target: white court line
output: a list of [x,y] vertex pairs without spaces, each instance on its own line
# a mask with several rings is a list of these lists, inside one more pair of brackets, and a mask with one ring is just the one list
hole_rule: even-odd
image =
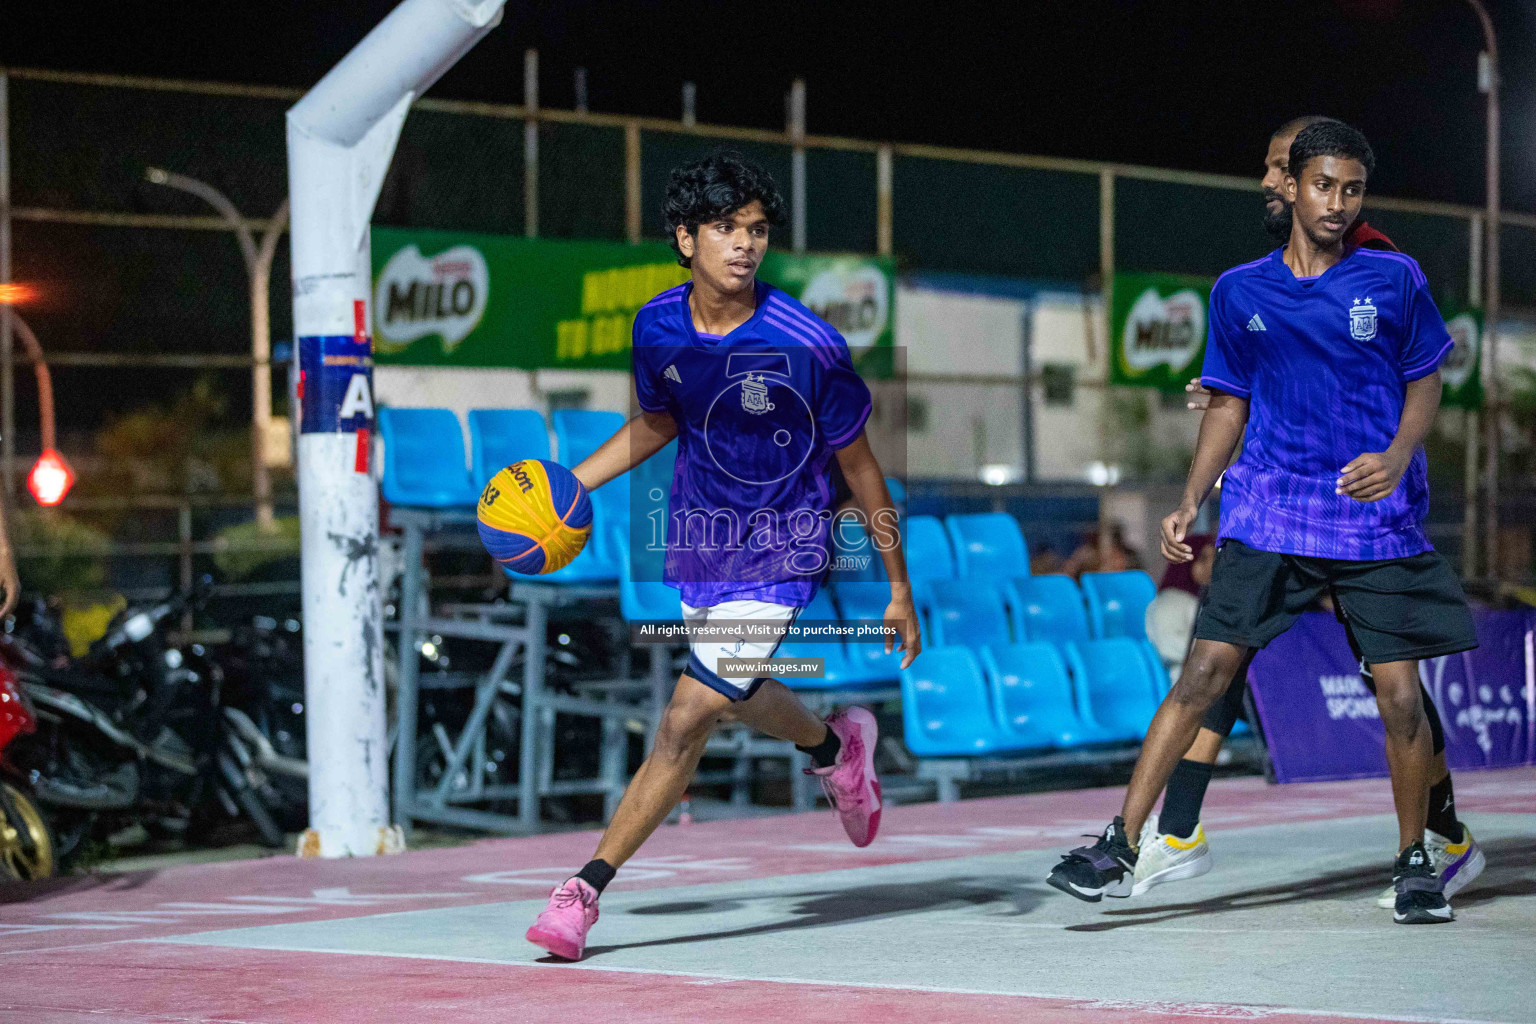
[[[609,972],[731,982],[762,982],[775,984],[948,994],[1058,1000],[1085,1006],[1103,1000],[1071,994],[949,987],[767,976],[754,976],[692,971],[687,972],[581,963],[543,963],[536,961],[431,954],[299,946],[243,946],[212,942],[204,943],[188,942],[186,938],[166,937],[125,941],[266,952],[283,952],[366,956],[546,969]],[[1365,1021],[1410,1024],[1521,1024],[1517,1022],[1465,1018],[1367,1015],[1351,1012],[1231,1003],[1220,1005],[1270,1016],[1285,1014],[1309,1017],[1331,1017]],[[1147,1008],[1170,1005],[1168,1000],[1147,1000]],[[1136,1001],[1118,1000],[1128,1007]]]
[[[1224,928],[1168,926],[1139,923],[1127,920],[1123,922],[1116,922],[1116,931],[1120,927],[1135,927],[1137,935],[1148,932],[1207,934],[1236,934],[1253,935],[1256,928]],[[1261,930],[1266,934],[1346,935],[1371,935],[1396,934],[1383,928],[1275,928],[1266,926]],[[972,923],[1007,928],[1056,931],[1070,931],[1075,925],[1059,924],[1044,922],[1024,922],[1004,920],[968,919],[964,921],[948,922],[957,927],[969,927]],[[926,926],[944,922],[924,922]],[[1097,934],[1084,932],[1075,934]]]

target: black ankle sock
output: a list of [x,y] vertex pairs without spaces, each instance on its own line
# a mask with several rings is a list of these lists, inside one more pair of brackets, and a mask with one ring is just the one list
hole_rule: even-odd
[[810,747],[797,746],[796,749],[810,756],[814,765],[818,768],[825,768],[834,765],[841,748],[841,741],[833,730],[827,728],[826,737],[820,744]]
[[1452,779],[1449,773],[1442,781],[1432,786],[1429,792],[1429,804],[1427,822],[1427,827],[1455,843],[1463,840],[1462,829],[1456,815]]
[[1203,801],[1213,770],[1212,765],[1186,759],[1178,762],[1168,782],[1157,829],[1163,833],[1185,840],[1192,835],[1199,822]]
[[590,861],[574,876],[587,882],[594,890],[600,894],[616,875],[616,869],[603,860],[595,859]]

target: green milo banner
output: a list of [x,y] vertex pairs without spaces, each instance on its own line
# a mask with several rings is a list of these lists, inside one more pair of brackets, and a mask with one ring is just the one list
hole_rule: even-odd
[[1205,351],[1208,301],[1213,279],[1183,275],[1150,273],[1115,273],[1109,334],[1110,384],[1152,387],[1167,390],[1181,389],[1189,379],[1199,373]]
[[[1110,383],[1178,390],[1201,370],[1206,343],[1208,303],[1213,279],[1180,275],[1148,273],[1116,273],[1114,281],[1110,335]],[[1441,309],[1454,345],[1441,367],[1444,384],[1443,405],[1464,408],[1481,408],[1483,397],[1480,374],[1482,323],[1481,309]]]
[[1465,409],[1481,408],[1483,401],[1483,391],[1480,378],[1483,318],[1481,309],[1448,309],[1442,308],[1441,312],[1455,346],[1442,363],[1440,369],[1444,386],[1442,404]]
[[[373,325],[376,363],[427,366],[589,369],[629,369],[631,329],[635,312],[654,295],[689,278],[668,245],[550,240],[456,232],[374,227],[372,231]],[[893,345],[894,269],[892,261],[860,256],[799,255],[770,250],[759,271],[762,278],[794,295],[840,331],[853,349]]]

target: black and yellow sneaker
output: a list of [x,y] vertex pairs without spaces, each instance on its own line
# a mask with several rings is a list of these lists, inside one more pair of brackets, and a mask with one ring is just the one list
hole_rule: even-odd
[[1123,898],[1131,895],[1134,886],[1137,855],[1128,843],[1122,818],[1117,816],[1092,847],[1078,847],[1062,857],[1062,862],[1054,867],[1047,879],[1049,884],[1070,895],[1087,902],[1098,902],[1105,896]]
[[1422,842],[1416,842],[1400,853],[1394,867],[1394,883],[1395,893],[1394,922],[1404,924],[1425,924],[1449,922],[1453,919],[1453,913],[1443,891],[1443,884]]

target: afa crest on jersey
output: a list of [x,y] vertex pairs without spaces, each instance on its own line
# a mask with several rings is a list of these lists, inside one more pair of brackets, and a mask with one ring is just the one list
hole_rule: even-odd
[[1376,337],[1378,325],[1377,309],[1368,295],[1363,302],[1357,298],[1350,310],[1350,324],[1352,337],[1360,341],[1367,341]]
[[775,409],[775,404],[769,401],[769,395],[762,374],[755,375],[748,374],[741,386],[741,397],[742,407],[745,411],[756,414],[762,414]]

